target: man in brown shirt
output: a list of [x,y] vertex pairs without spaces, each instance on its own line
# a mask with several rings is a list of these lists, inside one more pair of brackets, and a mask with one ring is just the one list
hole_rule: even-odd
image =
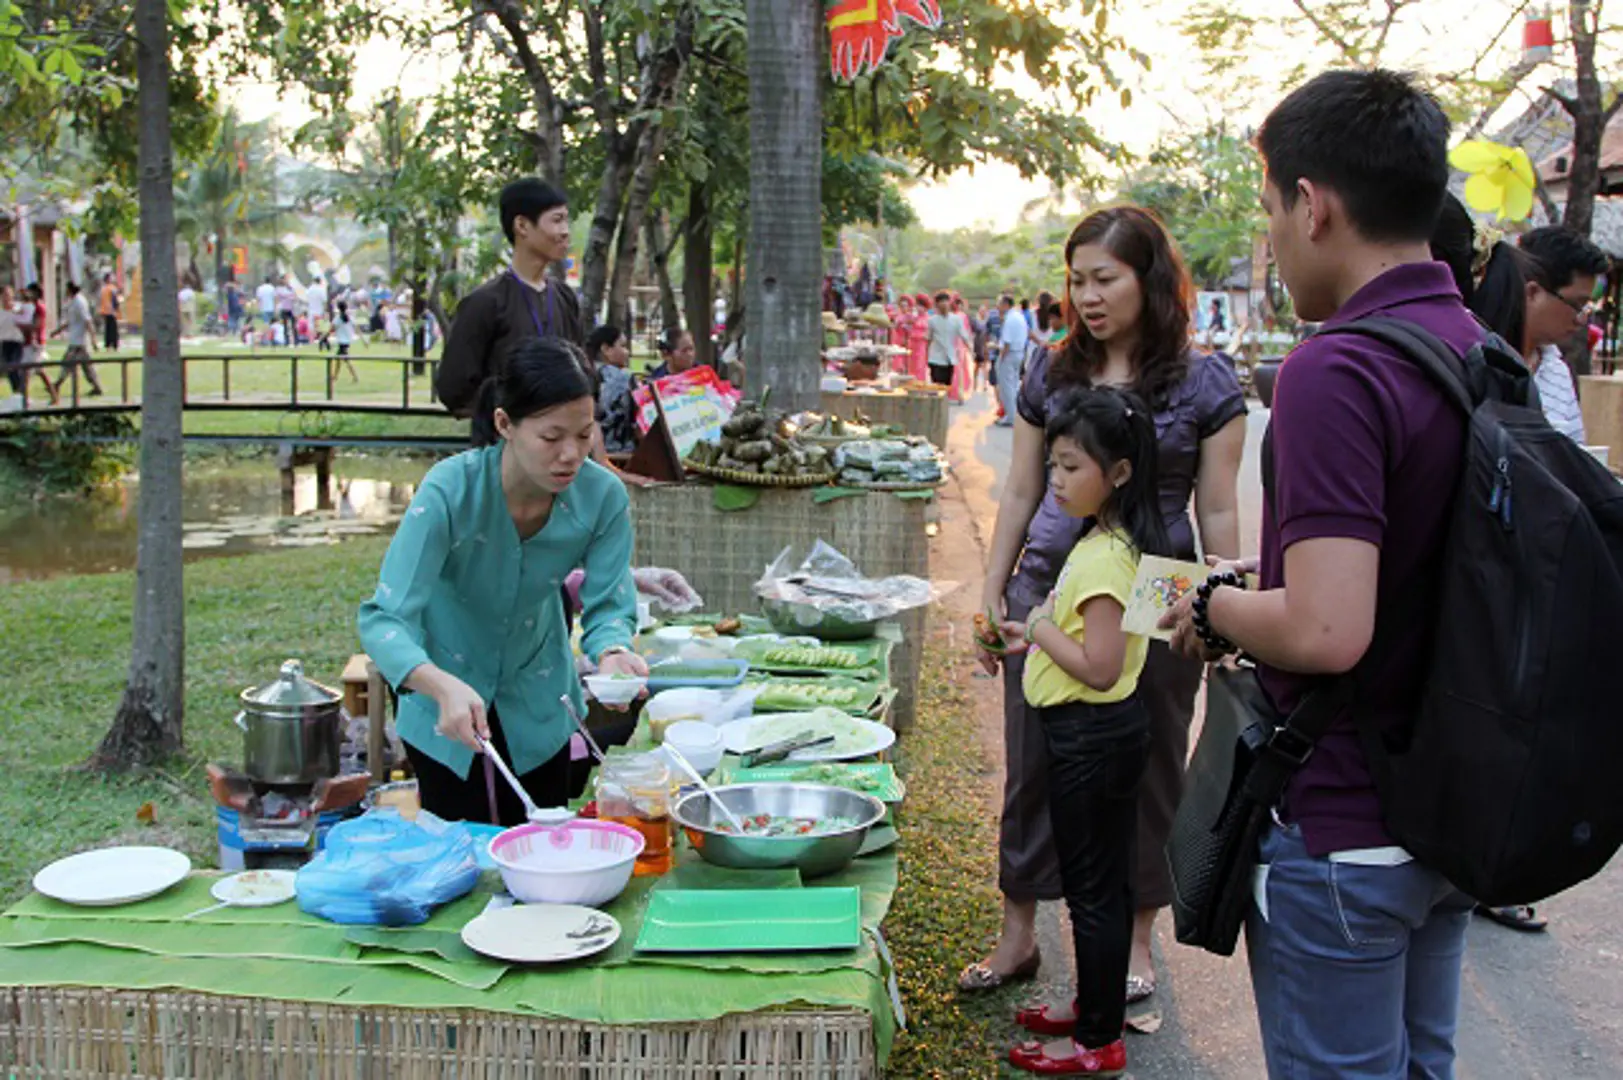
[[510,349],[530,338],[556,336],[584,346],[584,333],[579,302],[572,288],[546,276],[549,264],[563,262],[569,254],[569,211],[565,194],[539,178],[524,178],[505,185],[498,200],[502,228],[513,250],[511,266],[467,296],[456,310],[435,382],[440,400],[455,416],[470,416],[483,382],[498,371]]

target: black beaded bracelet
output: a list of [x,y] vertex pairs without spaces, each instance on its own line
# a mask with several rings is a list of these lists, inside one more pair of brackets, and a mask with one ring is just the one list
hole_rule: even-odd
[[1225,654],[1237,651],[1237,645],[1213,631],[1209,616],[1209,601],[1216,588],[1227,586],[1244,589],[1244,580],[1232,570],[1212,574],[1196,589],[1196,597],[1191,606],[1193,627],[1197,635],[1209,651]]

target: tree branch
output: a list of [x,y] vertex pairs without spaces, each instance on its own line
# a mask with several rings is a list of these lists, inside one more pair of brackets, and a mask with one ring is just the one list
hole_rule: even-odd
[[1292,0],[1295,6],[1303,17],[1307,19],[1319,33],[1334,44],[1341,52],[1344,58],[1355,63],[1359,63],[1358,51],[1344,36],[1336,32],[1311,10],[1305,0]]
[[1576,116],[1579,106],[1576,100],[1561,93],[1552,86],[1542,87],[1543,92],[1556,101],[1571,115]]
[[600,128],[608,140],[618,138],[618,121],[613,99],[608,85],[601,14],[598,4],[590,3],[583,8],[588,54],[588,73],[592,89],[590,101]]
[[1613,99],[1603,112],[1601,119],[1601,127],[1603,132],[1612,119],[1623,105],[1623,91],[1614,92]]
[[476,7],[494,16],[502,26],[511,45],[512,53],[533,93],[542,123],[550,123],[554,107],[555,97],[551,82],[544,67],[530,45],[528,31],[524,24],[523,13],[515,0],[475,0]]

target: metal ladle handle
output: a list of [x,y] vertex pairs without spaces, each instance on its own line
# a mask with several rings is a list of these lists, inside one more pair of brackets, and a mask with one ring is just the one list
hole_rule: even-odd
[[478,741],[483,751],[493,763],[518,796],[525,808],[527,817],[532,819],[540,815],[541,811],[488,739],[479,738]]
[[735,828],[740,836],[745,835],[745,829],[742,821],[721,799],[679,750],[668,743],[662,745],[663,753],[689,775]]

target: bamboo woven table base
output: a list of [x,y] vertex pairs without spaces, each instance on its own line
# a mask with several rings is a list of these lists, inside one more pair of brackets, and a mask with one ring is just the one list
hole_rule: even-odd
[[438,1011],[329,1005],[191,993],[25,987],[0,990],[0,1068],[14,1078],[164,1080],[545,1080],[568,1077],[572,1080],[756,1080],[760,1078],[866,1080],[877,1075],[871,1016],[858,1010],[774,1011],[736,1015],[709,1022],[628,1027],[476,1011]]

